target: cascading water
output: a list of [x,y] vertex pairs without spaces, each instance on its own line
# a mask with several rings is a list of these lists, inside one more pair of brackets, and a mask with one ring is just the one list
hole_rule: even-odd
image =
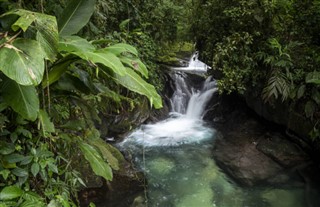
[[204,123],[201,119],[206,105],[214,93],[217,91],[215,81],[210,76],[204,83],[202,89],[197,90],[187,85],[185,79],[185,74],[181,73],[175,73],[174,75],[176,90],[171,99],[171,103],[172,111],[167,119],[158,123],[149,125],[145,125],[131,134],[124,142],[123,145],[127,142],[132,142],[146,146],[160,146],[179,145],[185,143],[199,142],[210,138],[214,135],[214,130],[204,126]]
[[[208,127],[202,119],[205,112],[205,107],[212,96],[217,90],[215,81],[210,77],[205,80],[200,90],[189,86],[186,82],[186,74],[179,69],[173,76],[175,83],[175,91],[171,99],[171,112],[167,119],[154,124],[143,125],[138,129],[132,132],[123,142],[119,144],[119,147],[131,152],[134,158],[134,162],[138,168],[145,172],[147,180],[147,195],[144,202],[140,203],[139,206],[160,207],[261,207],[284,207],[277,197],[268,196],[264,197],[261,195],[272,195],[273,191],[269,191],[265,189],[252,191],[249,189],[243,189],[237,186],[225,176],[216,165],[212,157],[212,146],[213,140],[219,134],[212,128]],[[291,192],[283,191],[284,195],[290,195],[290,203],[285,207],[303,207],[300,201],[304,190]],[[203,66],[199,71],[206,71],[207,66]],[[193,65],[192,61],[197,61],[192,58],[190,62]]]
[[199,55],[198,51],[194,53],[190,59],[187,67],[181,67],[173,68],[173,69],[182,71],[191,72],[203,73],[207,72],[207,70],[211,68],[212,67],[210,67],[198,59]]

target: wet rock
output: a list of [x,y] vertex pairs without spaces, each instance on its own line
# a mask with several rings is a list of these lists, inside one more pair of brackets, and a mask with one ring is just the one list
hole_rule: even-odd
[[[304,183],[296,170],[305,167],[310,161],[309,155],[297,145],[291,141],[281,133],[277,133],[277,127],[266,122],[261,121],[246,108],[245,104],[235,101],[235,99],[227,99],[227,101],[223,100],[219,103],[215,103],[216,107],[210,112],[211,114],[205,119],[212,120],[213,125],[222,133],[222,136],[215,140],[213,155],[218,165],[232,178],[238,183],[245,186],[251,186],[268,184],[277,185],[282,185],[287,182],[295,186],[300,186]],[[224,122],[215,121],[217,116]]]
[[217,139],[215,143],[214,157],[218,164],[227,174],[233,178],[239,183],[243,185],[250,186],[256,185],[265,182],[270,178],[273,178],[281,174],[282,170],[281,166],[268,157],[264,154],[256,149],[255,141],[250,138],[238,136],[232,136],[232,140],[230,139]]
[[288,139],[284,137],[279,134],[274,134],[268,133],[259,138],[259,142],[257,145],[257,149],[275,161],[282,166],[286,168],[292,168],[296,166],[302,165],[311,161],[309,156],[298,146],[294,143],[289,141]]

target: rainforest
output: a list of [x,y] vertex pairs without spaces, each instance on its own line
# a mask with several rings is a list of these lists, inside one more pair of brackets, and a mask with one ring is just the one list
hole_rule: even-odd
[[320,147],[320,0],[129,0],[0,0],[0,207],[74,207],[79,206],[102,207],[315,207],[320,205],[319,155]]

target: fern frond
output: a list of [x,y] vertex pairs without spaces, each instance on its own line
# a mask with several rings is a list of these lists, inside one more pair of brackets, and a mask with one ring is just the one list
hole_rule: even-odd
[[291,87],[290,82],[287,77],[286,74],[279,70],[275,69],[274,69],[270,75],[270,76],[265,87],[262,92],[262,97],[265,102],[270,102],[274,96],[275,100],[276,99],[281,96],[282,97],[282,101],[284,101],[289,97],[290,93],[290,89]]

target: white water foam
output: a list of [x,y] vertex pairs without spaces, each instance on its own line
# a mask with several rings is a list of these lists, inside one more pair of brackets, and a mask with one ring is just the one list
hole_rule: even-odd
[[174,146],[184,144],[200,142],[209,139],[213,137],[215,131],[213,129],[206,127],[204,122],[202,120],[202,116],[204,115],[205,107],[212,96],[217,90],[215,82],[210,76],[204,83],[200,91],[189,87],[185,81],[183,74],[176,73],[174,74],[176,87],[176,90],[171,99],[171,103],[172,111],[169,118],[163,121],[153,124],[140,126],[140,128],[136,130],[127,137],[122,144],[133,143],[146,146]]
[[211,69],[211,67],[207,65],[203,62],[198,59],[199,55],[199,53],[197,50],[192,56],[189,61],[188,67],[176,67],[172,69],[176,70],[185,71],[203,72],[207,72],[208,69]]

